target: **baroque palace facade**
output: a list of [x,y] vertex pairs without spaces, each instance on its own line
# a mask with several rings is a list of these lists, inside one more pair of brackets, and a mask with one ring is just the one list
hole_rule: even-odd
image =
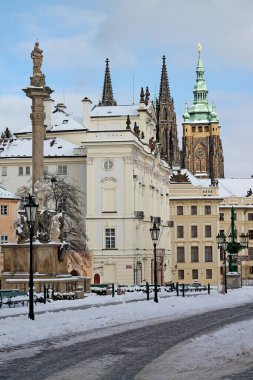
[[[139,103],[132,105],[118,105],[113,95],[113,89],[108,59],[106,63],[102,100],[94,107],[87,96],[82,100],[83,106],[82,123],[72,117],[63,103],[54,106],[51,97],[44,101],[45,110],[44,171],[64,176],[83,191],[85,199],[86,231],[89,248],[93,255],[92,283],[140,284],[153,281],[154,263],[153,246],[149,230],[155,220],[159,222],[161,231],[157,252],[157,266],[158,282],[162,284],[170,281],[190,283],[195,280],[216,285],[221,282],[223,258],[216,245],[216,236],[220,230],[228,231],[231,206],[236,208],[239,232],[249,232],[253,243],[253,197],[248,191],[253,187],[253,179],[238,179],[235,186],[235,181],[224,178],[223,156],[218,118],[214,108],[208,105],[206,87],[203,76],[204,71],[200,51],[197,69],[197,82],[194,89],[194,103],[184,113],[182,153],[179,149],[176,116],[170,90],[165,59],[163,58],[159,98],[152,103],[148,87],[141,89]],[[30,185],[32,148],[31,141],[31,126],[15,134],[15,138],[2,141],[0,147],[0,173],[3,186],[9,191],[26,200],[25,186]],[[253,278],[253,261],[245,261],[244,277]],[[250,239],[249,258],[253,259],[253,246]]]

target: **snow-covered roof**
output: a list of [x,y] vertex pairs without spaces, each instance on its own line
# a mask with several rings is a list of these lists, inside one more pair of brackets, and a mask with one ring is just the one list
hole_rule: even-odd
[[77,121],[69,114],[63,109],[57,106],[56,104],[55,108],[57,108],[53,112],[51,117],[52,127],[53,128],[47,129],[54,132],[57,131],[72,130],[70,131],[77,130],[83,130],[85,129],[82,124]]
[[[217,181],[218,181],[219,195],[224,198],[227,197],[246,197],[251,188],[252,192],[253,190],[253,178],[250,177],[246,178],[218,178]],[[210,185],[211,181],[210,179],[201,179],[200,181],[206,186]]]
[[[3,140],[0,144],[0,158],[9,158],[28,157],[32,157],[32,140],[27,138],[21,138],[17,139],[13,139]],[[67,156],[71,156],[84,155],[83,151],[80,152],[80,147],[77,145],[63,139],[59,138],[53,138],[44,140],[44,157]]]
[[0,199],[15,199],[19,200],[21,198],[17,196],[1,187],[0,188]]
[[[139,114],[139,104],[135,104],[133,105],[127,105],[107,106],[102,106],[96,105],[91,111],[91,117],[102,117],[121,116],[128,116],[126,115],[133,116],[138,116]],[[150,105],[146,106],[145,105],[143,109],[148,109]]]
[[[51,117],[51,127],[47,127],[47,131],[53,131],[51,132],[62,131],[85,130],[84,126],[79,121],[75,120],[71,113],[66,112],[66,107],[61,102],[54,107],[56,109],[52,112]],[[17,135],[25,133],[31,133],[32,131],[32,125],[30,125],[14,134]]]
[[[253,192],[253,177],[246,178],[216,178],[217,182],[218,195],[220,198],[237,197],[246,197],[249,193]],[[207,188],[211,186],[211,178],[199,178],[195,176],[190,172],[186,169],[181,169],[181,174],[186,174],[189,179],[190,183],[194,186],[199,186]],[[177,171],[173,171],[174,174],[177,174]]]
[[[246,197],[251,188],[253,193],[253,177],[246,178],[215,178],[218,182],[219,197],[225,198],[230,197]],[[192,185],[196,186],[207,187],[211,186],[211,178],[198,178],[186,169],[182,169],[180,174],[186,174],[188,177]],[[177,172],[172,172],[175,173]]]

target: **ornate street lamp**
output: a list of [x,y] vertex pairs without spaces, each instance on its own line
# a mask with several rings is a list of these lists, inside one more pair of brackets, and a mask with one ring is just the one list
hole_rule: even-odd
[[235,219],[234,206],[231,209],[231,224],[230,233],[227,237],[223,234],[218,234],[216,238],[217,242],[218,248],[222,248],[224,252],[224,267],[225,271],[224,275],[225,293],[227,293],[226,269],[226,252],[228,253],[229,261],[229,272],[238,272],[238,253],[243,249],[248,248],[248,242],[249,238],[248,234],[243,233],[239,236],[240,242],[237,241],[237,232],[235,228]]
[[159,238],[160,230],[159,226],[158,228],[157,226],[155,221],[154,220],[153,226],[150,230],[151,238],[153,242],[154,250],[154,302],[158,303],[157,288],[157,268],[156,251],[156,245]]
[[26,213],[27,221],[29,226],[30,238],[30,261],[29,282],[29,312],[28,317],[33,320],[34,320],[34,314],[33,293],[33,260],[32,243],[34,232],[34,227],[38,205],[35,202],[33,197],[29,194],[29,198],[28,203],[24,205],[24,208]]
[[216,236],[217,244],[219,249],[222,248],[223,250],[223,278],[224,288],[224,292],[227,293],[227,284],[226,267],[226,256],[227,244],[226,238],[224,234],[219,234]]

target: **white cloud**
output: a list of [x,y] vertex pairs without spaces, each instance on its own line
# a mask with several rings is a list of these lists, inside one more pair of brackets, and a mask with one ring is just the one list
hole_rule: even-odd
[[0,132],[4,131],[7,126],[12,132],[16,132],[22,129],[28,125],[30,125],[31,100],[23,96],[7,95],[3,95],[5,96],[0,96]]
[[[113,0],[106,2],[97,1],[87,2],[79,1],[71,2],[63,0],[56,2],[46,0],[41,4],[36,4],[19,13],[14,10],[11,16],[12,25],[16,27],[15,43],[9,44],[8,49],[15,57],[17,67],[14,78],[25,77],[24,83],[28,83],[28,74],[19,74],[19,63],[25,64],[26,72],[31,73],[30,54],[37,37],[44,52],[43,70],[47,78],[47,83],[56,91],[53,95],[54,99],[62,101],[65,93],[66,104],[75,112],[81,112],[82,108],[81,99],[86,95],[96,102],[101,96],[104,71],[104,61],[108,57],[110,62],[114,94],[118,103],[132,103],[132,75],[135,74],[135,99],[138,99],[140,86],[149,84],[152,93],[155,85],[158,93],[161,62],[161,55],[166,53],[170,83],[176,106],[180,112],[177,116],[180,131],[180,121],[185,99],[192,99],[192,95],[197,57],[197,41],[203,42],[203,52],[204,64],[207,69],[207,82],[211,95],[210,100],[215,99],[222,126],[221,130],[225,159],[226,175],[237,175],[243,172],[251,174],[250,141],[252,137],[252,97],[244,93],[244,85],[240,79],[240,74],[253,69],[253,51],[250,47],[253,36],[253,0],[210,0],[206,3],[202,0],[155,0],[133,0],[123,1]],[[0,96],[0,127],[4,125],[17,129],[17,121],[23,124],[29,122],[30,104],[24,96],[10,96],[7,86],[5,92],[8,96]],[[0,59],[1,72],[10,75],[9,59],[3,55]],[[228,72],[236,67],[236,75],[229,78]],[[230,92],[226,82],[233,83],[234,94]],[[189,89],[187,81],[190,75],[193,83]],[[211,69],[217,77],[211,76]],[[226,79],[222,78],[223,73],[227,74]],[[241,92],[235,93],[239,87]]]

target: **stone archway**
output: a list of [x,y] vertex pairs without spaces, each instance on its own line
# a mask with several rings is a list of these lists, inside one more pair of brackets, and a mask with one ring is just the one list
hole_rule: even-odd
[[74,269],[69,273],[73,276],[80,276],[80,273],[75,269]]

